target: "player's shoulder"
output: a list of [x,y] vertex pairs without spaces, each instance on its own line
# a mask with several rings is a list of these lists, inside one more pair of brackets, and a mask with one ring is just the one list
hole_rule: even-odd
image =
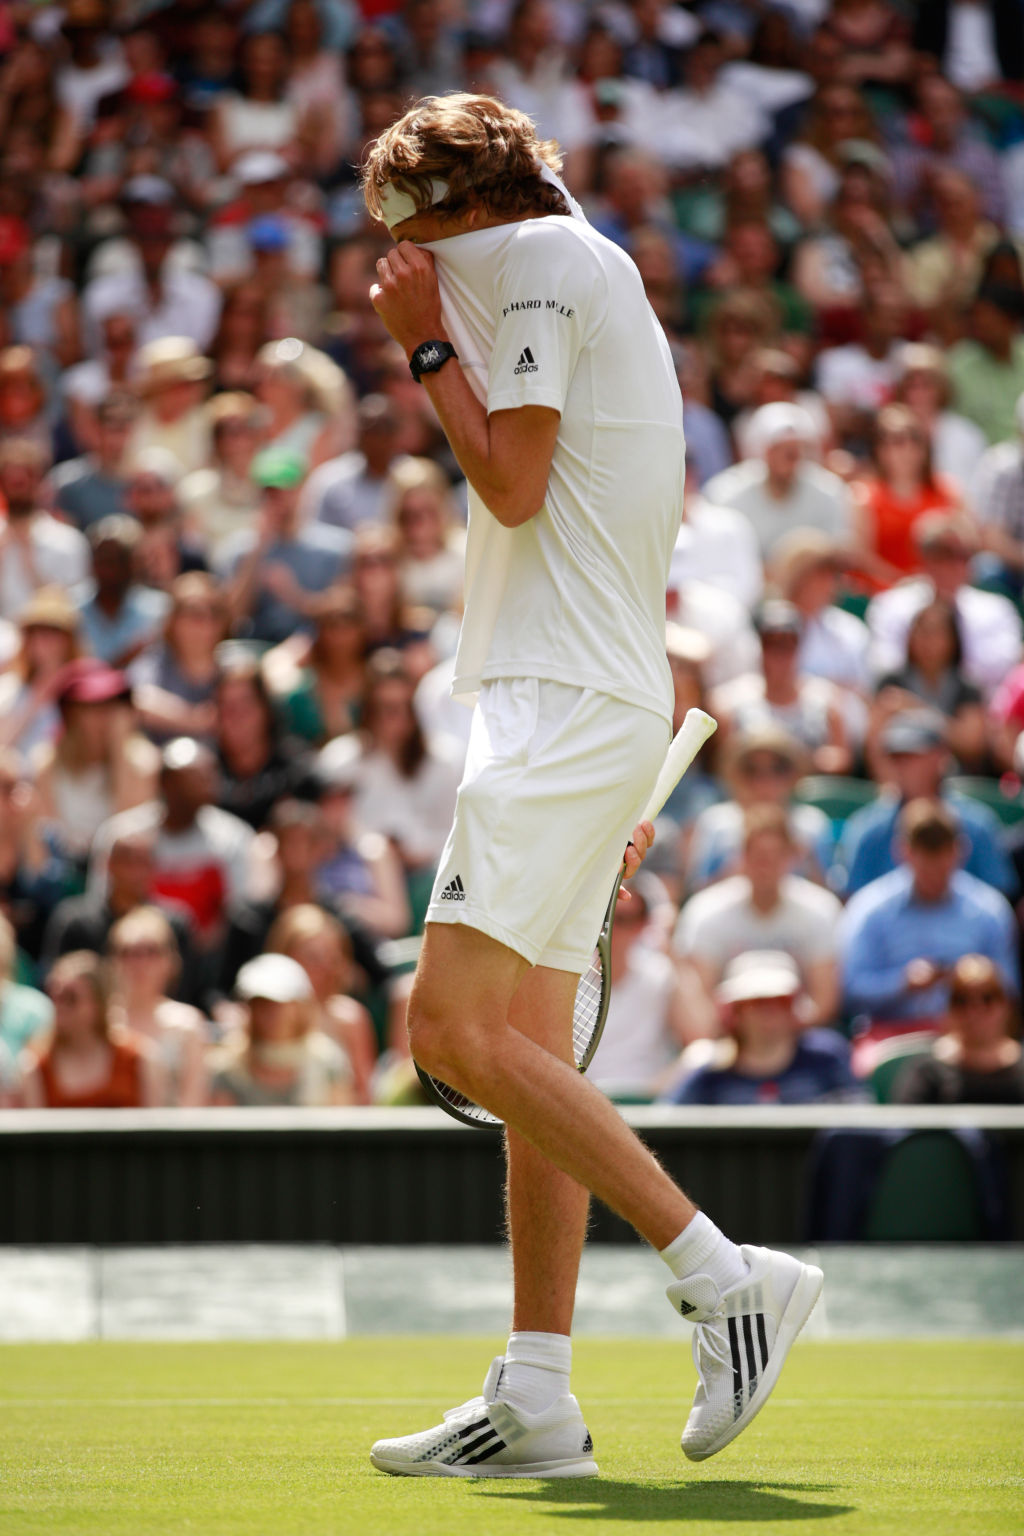
[[524,220],[515,226],[513,237],[505,248],[506,262],[519,266],[524,265],[535,266],[546,272],[557,271],[568,275],[581,274],[591,278],[598,273],[609,275],[619,270],[636,270],[627,254],[583,220],[557,215],[549,215],[540,218]]

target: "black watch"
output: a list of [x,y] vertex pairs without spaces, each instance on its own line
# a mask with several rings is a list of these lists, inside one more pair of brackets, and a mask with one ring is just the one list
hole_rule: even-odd
[[454,347],[450,342],[442,340],[429,340],[419,345],[413,353],[409,361],[410,372],[417,383],[422,382],[422,374],[436,372],[450,359],[457,359],[458,355]]

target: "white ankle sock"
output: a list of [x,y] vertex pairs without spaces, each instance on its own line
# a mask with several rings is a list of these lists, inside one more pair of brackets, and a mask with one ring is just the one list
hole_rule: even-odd
[[572,1345],[569,1336],[553,1333],[519,1331],[510,1334],[496,1395],[499,1400],[519,1409],[532,1413],[540,1412],[569,1391]]
[[697,1273],[708,1274],[722,1291],[741,1281],[748,1272],[748,1266],[738,1247],[727,1238],[703,1212],[698,1212],[675,1240],[659,1252],[677,1280],[684,1280]]

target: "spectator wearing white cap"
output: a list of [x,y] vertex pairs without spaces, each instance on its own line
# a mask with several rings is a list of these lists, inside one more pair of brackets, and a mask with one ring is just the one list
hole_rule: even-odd
[[210,1102],[215,1105],[254,1106],[279,1105],[318,1107],[350,1104],[353,1100],[351,1065],[341,1045],[314,1027],[317,1007],[311,982],[303,966],[286,955],[266,953],[242,966],[235,982],[236,995],[245,1005],[242,1029],[211,1055]]
[[757,457],[746,460],[713,477],[702,489],[707,501],[739,510],[753,526],[763,557],[769,558],[781,537],[798,527],[815,527],[842,544],[849,544],[854,536],[851,496],[842,479],[812,460],[817,438],[812,418],[800,405],[778,402],[760,408],[749,421],[747,440],[757,445]]
[[257,148],[240,155],[231,168],[231,177],[239,185],[239,196],[216,211],[211,219],[204,241],[208,255],[210,276],[222,285],[232,284],[250,275],[254,269],[253,247],[249,237],[253,225],[265,219],[276,219],[286,231],[286,260],[289,273],[309,281],[314,281],[320,272],[323,255],[323,241],[315,220],[292,200],[293,171],[285,157],[275,149]]
[[732,961],[714,995],[727,1033],[706,1062],[685,1074],[667,1096],[673,1103],[730,1106],[859,1101],[867,1097],[850,1068],[850,1048],[842,1036],[830,1029],[808,1029],[800,1008],[801,977],[793,958],[783,950],[746,952]]

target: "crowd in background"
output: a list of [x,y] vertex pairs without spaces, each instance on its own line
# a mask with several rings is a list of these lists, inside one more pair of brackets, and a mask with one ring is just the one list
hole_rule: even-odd
[[728,1105],[873,1097],[1024,1102],[1018,1030],[1024,806],[1024,0],[254,0],[0,0],[0,1106],[401,1103],[417,1094],[402,1027],[410,968],[459,779],[470,715],[447,696],[462,590],[465,487],[427,399],[367,299],[387,231],[367,219],[357,180],[364,147],[420,94],[483,89],[526,111],[565,151],[565,178],[596,227],[633,256],[674,356],[686,408],[687,502],[668,587],[666,640],[680,721],[691,704],[709,707],[721,726],[659,818],[657,843],[613,929],[611,1017],[592,1074],[616,1096]]

